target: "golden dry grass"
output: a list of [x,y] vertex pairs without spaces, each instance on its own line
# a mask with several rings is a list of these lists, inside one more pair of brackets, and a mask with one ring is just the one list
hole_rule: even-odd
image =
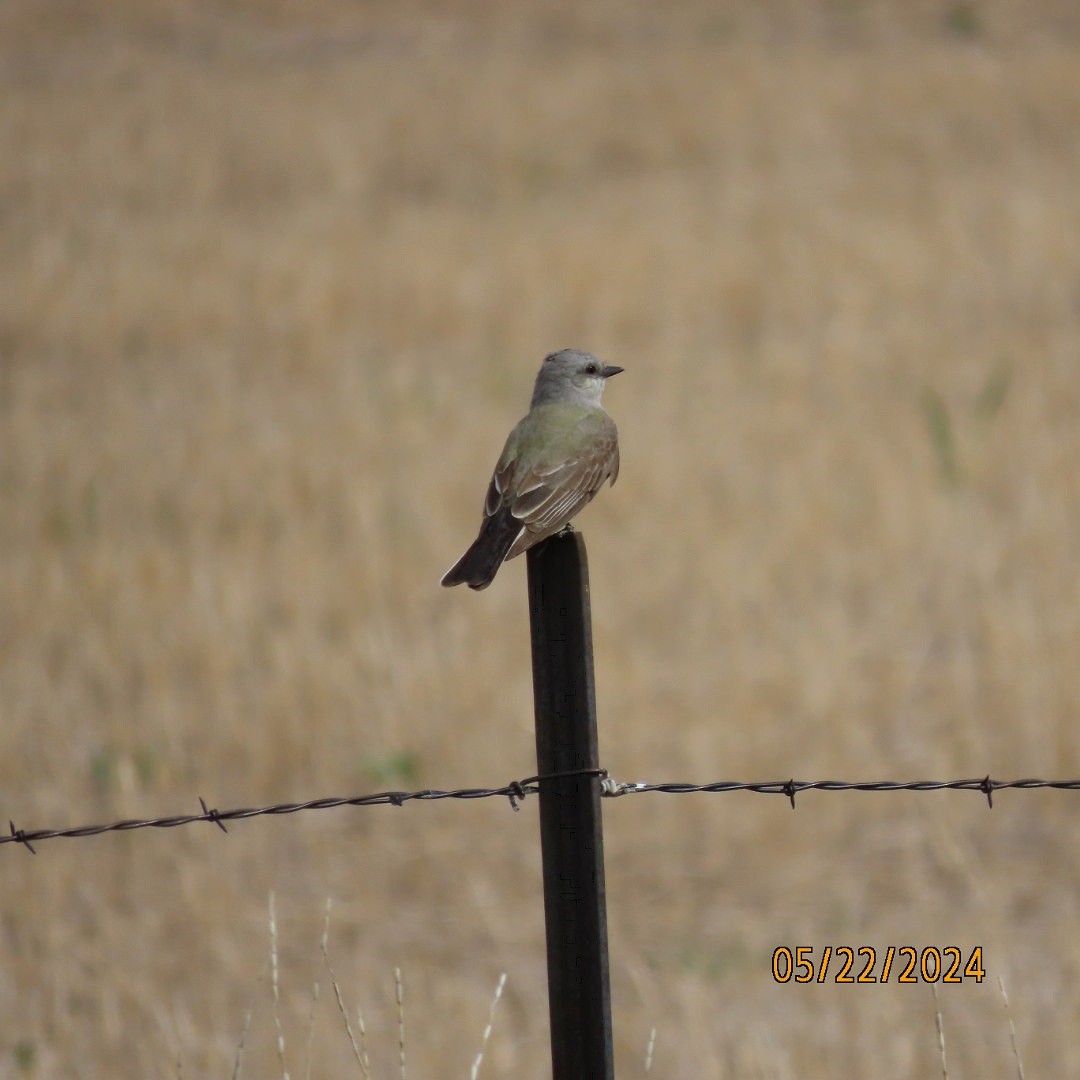
[[[675,5],[499,6],[69,3],[14,1],[0,11],[0,774],[4,816],[27,828],[220,807],[405,786],[488,786],[530,773],[534,759],[523,561],[510,565],[485,595],[438,589],[438,577],[473,535],[486,473],[547,349],[578,344],[628,368],[606,397],[623,435],[623,478],[588,511],[603,760],[619,779],[1061,777],[1080,774],[1080,27],[1068,3]],[[243,1076],[280,1076],[265,967],[267,894],[276,890],[283,1012],[293,1075],[301,1075],[312,980],[323,979],[313,1076],[359,1075],[318,965],[323,902],[335,898],[330,950],[344,992],[364,1008],[378,1076],[396,1075],[395,965],[405,973],[411,1076],[467,1076],[500,970],[510,974],[482,1075],[544,1077],[547,1034],[535,801],[517,815],[491,801],[354,810],[212,827],[0,849],[0,1075],[157,1077],[229,1075],[247,1007],[255,1005]],[[768,971],[774,945],[982,945],[991,979],[938,994],[953,1075],[1015,1076],[999,973],[1029,1076],[1080,1072],[1076,795],[1003,793],[990,814],[976,795],[804,795],[797,808],[751,795],[638,797],[605,804],[616,1043],[621,1077],[641,1076],[649,1028],[659,1028],[653,1076],[919,1077],[940,1071],[931,994],[925,987],[775,986]]]

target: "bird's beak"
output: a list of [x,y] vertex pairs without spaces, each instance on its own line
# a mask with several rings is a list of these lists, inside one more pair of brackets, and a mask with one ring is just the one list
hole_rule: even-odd
[[609,365],[605,365],[602,371],[602,376],[606,379],[618,374],[624,371],[624,368],[617,366]]

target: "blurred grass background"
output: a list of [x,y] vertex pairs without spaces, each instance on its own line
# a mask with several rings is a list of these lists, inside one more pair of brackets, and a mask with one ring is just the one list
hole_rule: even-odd
[[[580,520],[590,546],[602,758],[617,779],[1063,777],[1080,774],[1080,16],[1065,1],[901,2],[490,4],[8,0],[0,13],[0,808],[25,829],[196,810],[401,787],[498,786],[534,765],[523,559],[482,595],[439,589],[438,578],[473,536],[488,472],[546,350],[578,345],[628,369],[605,396],[622,434],[622,478]],[[284,1025],[293,1075],[300,1075],[316,978],[315,1075],[359,1075],[319,964],[323,904],[335,899],[329,951],[347,1000],[364,1008],[377,1076],[397,1075],[393,967],[405,976],[410,1071],[465,1076],[501,970],[510,975],[482,1075],[546,1076],[547,1020],[535,801],[516,814],[491,801],[341,811],[164,833],[147,832],[0,850],[0,1076],[228,1076],[249,1008],[243,1076],[279,1076],[266,967],[268,892],[276,891]],[[749,795],[645,796],[605,804],[618,1074],[641,1077],[649,1029],[658,1028],[654,1076],[919,1077],[941,1069],[928,987],[776,986],[769,963],[775,945],[983,945],[988,981],[939,991],[950,1068],[958,1075],[1015,1076],[1000,974],[1029,1076],[1080,1073],[1080,884],[1075,794],[1003,793],[990,813],[978,795],[803,795],[797,807]]]

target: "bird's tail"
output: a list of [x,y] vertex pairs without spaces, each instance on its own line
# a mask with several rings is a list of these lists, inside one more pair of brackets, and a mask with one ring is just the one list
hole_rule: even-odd
[[481,590],[490,585],[503,561],[522,529],[521,521],[513,516],[507,507],[503,507],[493,516],[485,520],[477,538],[461,558],[443,577],[441,583],[445,588],[464,583],[474,590]]

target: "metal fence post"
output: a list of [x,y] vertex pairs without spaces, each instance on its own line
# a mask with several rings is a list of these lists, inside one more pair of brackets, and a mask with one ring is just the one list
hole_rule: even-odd
[[[579,777],[542,782],[540,792],[540,819],[546,925],[553,1080],[614,1080],[605,888],[599,778]],[[573,532],[558,535],[527,552],[538,772],[543,775],[599,767],[587,558],[583,536]]]

